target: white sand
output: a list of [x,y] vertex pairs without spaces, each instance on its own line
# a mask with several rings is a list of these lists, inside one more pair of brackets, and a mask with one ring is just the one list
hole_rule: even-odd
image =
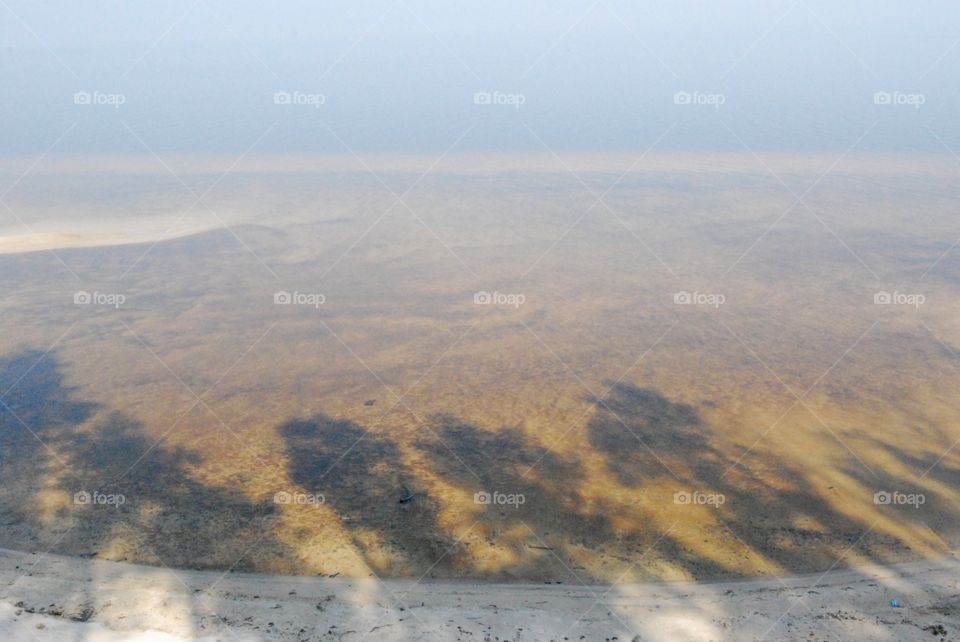
[[127,224],[109,223],[96,226],[90,224],[82,225],[83,221],[59,222],[59,227],[67,232],[51,232],[34,230],[30,233],[25,233],[13,226],[0,229],[0,254],[22,253],[77,248],[105,247],[141,243],[152,243],[179,238],[218,228],[212,223],[200,224],[192,221],[182,222],[173,217],[159,218],[149,225],[138,225],[136,221],[131,221]]
[[[100,561],[27,554],[0,549],[0,640],[80,640],[92,642],[200,640],[500,640],[521,641],[558,640],[941,640],[925,626],[943,625],[949,640],[960,634],[960,561],[956,558],[784,579],[699,584],[685,583],[602,586],[540,585],[360,580],[181,571]],[[898,599],[900,608],[890,607],[890,599]]]

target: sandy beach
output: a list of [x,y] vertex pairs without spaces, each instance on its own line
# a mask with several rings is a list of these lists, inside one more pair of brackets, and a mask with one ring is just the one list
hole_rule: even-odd
[[571,640],[671,641],[690,640],[912,640],[955,639],[960,627],[960,561],[954,556],[938,560],[788,578],[712,583],[662,583],[610,585],[506,584],[279,576],[180,570],[1,550],[0,555],[0,638],[13,641],[80,640],[92,642],[203,640],[456,640],[529,642]]

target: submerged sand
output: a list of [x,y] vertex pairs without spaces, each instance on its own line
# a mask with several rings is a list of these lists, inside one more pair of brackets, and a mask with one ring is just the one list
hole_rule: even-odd
[[[152,159],[74,164],[48,157],[4,198],[17,215],[51,245],[49,251],[0,253],[1,354],[0,463],[0,540],[9,548],[192,569],[501,582],[630,582],[770,577],[942,556],[960,544],[960,367],[960,248],[954,252],[956,184],[948,164],[930,158],[766,157],[767,168],[752,156],[632,157],[486,161],[449,155],[430,168],[435,158],[286,160],[249,159],[240,164],[168,161],[182,183]],[[676,304],[679,292],[725,295],[723,305]],[[923,305],[874,304],[881,291],[925,297]],[[74,501],[82,492],[125,496],[122,507]],[[474,303],[480,292],[524,297],[522,305]],[[491,493],[525,498],[520,505],[477,502]],[[274,303],[280,292],[303,294],[297,305]],[[0,235],[26,233],[10,215]],[[923,498],[923,504],[876,501],[880,497]],[[275,501],[278,496],[324,498],[312,503]],[[74,303],[82,291],[99,303]],[[323,305],[299,304],[320,294]]]

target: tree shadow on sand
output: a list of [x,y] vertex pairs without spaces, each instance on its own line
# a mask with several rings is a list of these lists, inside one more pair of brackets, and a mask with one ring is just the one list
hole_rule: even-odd
[[[677,496],[663,501],[690,503],[694,493],[723,495],[725,502],[715,510],[722,527],[751,555],[758,555],[789,572],[807,572],[836,565],[840,552],[879,562],[889,561],[908,548],[894,537],[872,530],[870,524],[832,508],[830,497],[834,487],[817,487],[800,471],[779,461],[761,461],[756,455],[742,460],[728,453],[747,450],[735,444],[724,444],[694,406],[671,401],[655,390],[616,383],[604,399],[591,399],[597,409],[587,428],[590,444],[604,455],[608,467],[624,483],[641,490],[654,479],[669,475],[675,479]],[[702,557],[674,538],[666,537],[658,546],[663,554],[697,578],[717,576],[716,569],[704,569]],[[847,471],[850,477],[871,488],[883,482]],[[736,569],[724,568],[719,576],[740,576]],[[873,507],[872,493],[864,493],[863,504]],[[889,476],[883,481],[896,487],[904,483]],[[691,504],[690,510],[706,510]]]
[[255,553],[262,559],[291,557],[290,550],[272,538],[276,506],[271,502],[253,502],[237,487],[208,485],[197,480],[191,470],[201,462],[197,456],[179,448],[170,448],[147,435],[139,422],[94,403],[75,400],[76,390],[66,386],[56,355],[25,350],[0,360],[0,392],[5,391],[0,409],[0,510],[5,542],[18,548],[175,567],[255,569],[247,554]]
[[[438,415],[430,419],[431,427],[416,444],[430,469],[446,483],[457,488],[474,511],[464,518],[473,522],[472,531],[484,538],[484,545],[490,549],[489,557],[508,561],[510,566],[491,573],[494,579],[562,580],[577,583],[590,578],[566,552],[576,548],[587,548],[622,536],[613,531],[607,518],[590,510],[578,492],[586,478],[580,462],[562,457],[533,442],[517,428],[506,427],[492,432],[450,415]],[[474,566],[484,567],[482,547]],[[522,498],[522,502],[511,502],[511,497]]]
[[[54,454],[46,445],[46,440],[60,436],[86,421],[97,411],[98,405],[91,403],[71,400],[72,391],[64,385],[62,376],[54,360],[39,350],[23,350],[15,354],[0,358],[0,475],[9,480],[16,478],[38,482],[44,469],[39,464]],[[0,488],[7,492],[10,487],[5,483]]]
[[[275,560],[286,570],[296,567],[297,555],[276,538],[278,509],[272,500],[250,501],[239,486],[214,485],[199,482],[195,473],[203,463],[195,453],[170,446],[147,435],[139,422],[96,403],[77,400],[77,390],[67,386],[56,354],[25,350],[0,360],[0,518],[0,545],[34,553],[6,574],[13,580],[0,586],[0,602],[19,611],[82,622],[99,621],[109,609],[136,627],[148,621],[190,639],[245,639],[280,632],[291,639],[338,639],[337,624],[348,631],[353,617],[349,607],[336,623],[318,613],[330,594],[329,586],[306,586],[304,594],[315,593],[307,614],[298,618],[281,601],[285,597],[302,603],[310,598],[292,598],[296,591],[277,597],[277,609],[239,616],[229,608],[235,599],[259,599],[243,592],[257,587],[248,578],[231,585],[225,574],[235,570],[270,571]],[[107,567],[59,560],[54,554],[132,562],[164,567],[166,571],[148,575],[137,567],[122,565]],[[145,604],[114,604],[110,596],[128,586],[131,594],[144,597]],[[177,569],[210,567],[225,572],[212,575],[188,575]],[[395,600],[393,596],[376,590],[365,597],[375,603]],[[98,504],[94,497],[123,497],[125,501]],[[316,628],[309,634],[305,623],[316,620]],[[77,504],[75,494],[87,499]]]
[[[848,475],[876,489],[882,496],[881,501],[891,500],[884,510],[895,510],[907,520],[921,523],[937,535],[949,549],[954,550],[960,545],[960,507],[936,491],[938,487],[953,489],[960,488],[960,468],[950,463],[947,458],[954,438],[942,433],[939,439],[918,440],[919,444],[927,445],[938,443],[937,449],[942,448],[943,452],[913,453],[873,438],[866,440],[886,453],[909,473],[905,475],[894,475],[884,469],[874,469],[874,475],[869,475],[860,468],[852,467],[846,471]],[[923,496],[922,504],[896,504],[895,492],[902,500],[907,496]]]
[[384,436],[365,431],[355,423],[336,419],[320,414],[307,419],[289,421],[279,427],[279,433],[285,443],[292,481],[307,491],[323,494],[326,504],[336,511],[346,529],[353,534],[353,542],[368,565],[379,574],[416,574],[426,568],[439,572],[452,571],[460,562],[456,540],[437,524],[438,503],[428,493],[418,475],[405,464],[399,446]]
[[709,446],[713,434],[693,406],[671,401],[655,390],[640,388],[617,382],[605,398],[592,398],[587,400],[597,408],[588,426],[588,439],[591,446],[605,456],[609,468],[625,486],[639,486],[646,479],[674,472],[674,468],[685,468],[702,460],[716,459],[716,452]]
[[[567,456],[550,451],[516,427],[488,430],[450,415],[434,415],[413,440],[401,443],[350,422],[323,415],[284,423],[278,430],[285,442],[291,479],[307,492],[323,492],[367,564],[379,574],[425,574],[430,577],[479,577],[492,580],[520,579],[577,582],[608,579],[615,567],[631,568],[646,558],[651,564],[637,568],[638,576],[662,577],[665,568],[696,579],[755,576],[758,571],[810,572],[843,565],[842,555],[884,563],[902,558],[906,544],[835,507],[832,487],[821,487],[794,467],[754,456],[739,462],[737,444],[725,444],[695,406],[674,402],[655,390],[616,383],[605,398],[590,400],[596,407],[585,434],[592,451]],[[596,497],[597,480],[588,475],[585,461],[597,453],[619,485],[610,486],[617,497]],[[677,515],[688,531],[684,537],[639,518],[651,510]],[[672,496],[723,495],[725,502],[716,509]],[[581,562],[607,557],[605,574],[596,575]],[[874,510],[872,493],[864,492],[864,508]],[[623,511],[629,505],[646,506],[638,512]],[[873,487],[849,473],[850,480]]]
[[[709,549],[644,522],[624,506],[663,506],[663,511],[708,511],[711,537],[791,573],[831,567],[841,550],[880,563],[901,557],[906,544],[835,507],[850,504],[830,501],[835,490],[783,462],[750,458],[738,462],[739,444],[725,443],[696,407],[670,400],[658,391],[617,383],[603,399],[589,399],[595,409],[585,432],[590,451],[571,455],[553,453],[517,427],[489,430],[449,415],[433,416],[416,438],[403,442],[323,414],[279,425],[291,481],[307,492],[322,492],[347,535],[371,569],[380,575],[581,581],[593,579],[579,563],[604,556],[627,568],[646,556],[700,579],[755,574],[708,555]],[[247,570],[296,570],[298,552],[278,540],[280,512],[270,499],[250,500],[239,483],[206,484],[197,478],[203,463],[194,453],[154,440],[136,420],[79,398],[76,390],[66,385],[56,354],[25,350],[0,360],[0,535],[9,547],[181,567]],[[897,517],[919,523],[936,513],[939,525],[957,523],[957,509],[929,491],[930,483],[956,487],[960,472],[943,463],[932,469],[925,483],[881,471],[869,478],[852,464],[844,472],[852,487],[929,493],[926,507]],[[726,501],[718,508],[675,505],[665,486],[676,492],[722,494]],[[909,470],[927,469],[937,462],[925,456],[887,449]],[[613,497],[598,496],[588,466],[606,466]],[[876,514],[872,493],[864,493],[864,515]],[[93,498],[124,496],[122,504]],[[75,494],[90,495],[78,504]]]
[[[387,436],[366,431],[354,423],[319,414],[309,419],[286,422],[279,429],[288,453],[291,480],[306,491],[324,492],[327,505],[335,510],[365,562],[379,574],[402,572],[430,577],[483,577],[487,579],[572,579],[573,566],[548,552],[548,542],[564,536],[573,545],[587,546],[598,538],[612,537],[604,517],[582,514],[577,506],[576,483],[583,477],[579,466],[533,446],[515,428],[489,432],[450,416],[436,416],[407,453]],[[507,557],[509,565],[486,564],[465,546],[480,541]],[[522,495],[524,504],[478,504],[473,501],[476,493]],[[464,527],[455,531],[440,524],[441,501],[455,513],[454,522]],[[439,480],[446,489],[442,498],[430,495]],[[526,478],[523,473],[534,466],[546,474]],[[384,550],[389,558],[399,558],[400,564],[383,564]]]

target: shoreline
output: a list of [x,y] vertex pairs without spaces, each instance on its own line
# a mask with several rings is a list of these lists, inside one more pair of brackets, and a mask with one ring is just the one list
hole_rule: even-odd
[[286,640],[545,640],[578,639],[659,640],[749,639],[803,640],[820,639],[902,640],[949,639],[960,631],[960,559],[954,556],[887,566],[870,566],[781,578],[702,582],[686,581],[615,585],[519,584],[404,579],[338,578],[181,570],[0,549],[0,635],[9,640],[55,640],[70,635],[108,642],[149,639],[166,642],[189,639]]

